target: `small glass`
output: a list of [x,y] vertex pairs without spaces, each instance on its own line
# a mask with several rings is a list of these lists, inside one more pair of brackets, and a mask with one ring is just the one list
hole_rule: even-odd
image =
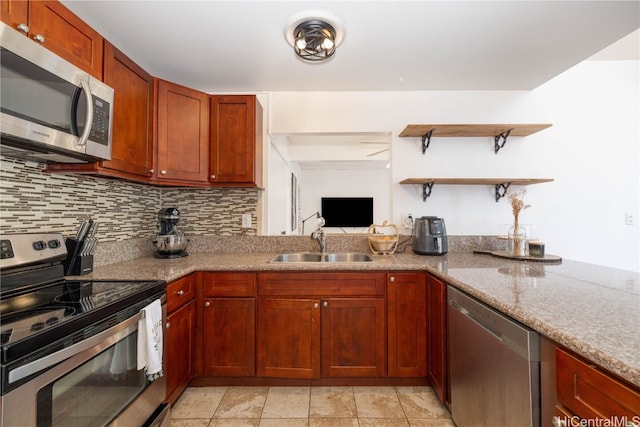
[[518,227],[517,232],[513,226],[508,230],[509,254],[514,257],[524,257],[528,256],[529,251],[527,237],[526,228],[522,227]]

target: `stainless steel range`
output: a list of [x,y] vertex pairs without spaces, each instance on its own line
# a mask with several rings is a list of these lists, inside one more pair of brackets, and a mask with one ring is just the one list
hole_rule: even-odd
[[65,280],[62,262],[67,256],[63,235],[55,233],[40,234],[0,235],[0,303],[1,373],[0,423],[3,427],[56,426],[122,426],[161,425],[162,421],[168,423],[168,407],[163,402],[166,396],[166,383],[164,377],[150,381],[144,370],[137,370],[137,332],[142,310],[157,299],[161,299],[163,315],[166,319],[166,281],[117,281]]

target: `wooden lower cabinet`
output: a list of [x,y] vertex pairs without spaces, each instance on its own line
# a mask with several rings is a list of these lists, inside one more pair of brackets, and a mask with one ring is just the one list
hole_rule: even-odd
[[202,331],[201,348],[198,355],[201,366],[199,374],[206,377],[248,377],[255,376],[255,341],[256,331],[255,272],[202,272],[201,277],[201,282],[198,289],[199,295],[198,299],[202,308],[201,325],[198,329]]
[[258,273],[257,360],[257,376],[268,377],[317,379],[321,377],[383,377],[386,373],[386,350],[384,287],[385,273],[321,273],[297,272],[293,273]]
[[263,377],[296,378],[311,379],[320,377],[320,299],[266,297],[258,299],[257,365],[257,375]]
[[172,404],[174,403],[184,390],[194,374],[194,359],[193,355],[194,349],[195,313],[195,301],[192,300],[168,316],[167,320],[166,335],[166,361],[167,401]]
[[387,321],[388,339],[387,343],[388,361],[388,376],[393,377],[426,377],[427,373],[427,303],[425,279],[425,273],[400,273],[387,273]]
[[619,380],[591,363],[562,349],[556,348],[556,382],[557,400],[555,425],[613,425],[636,426],[640,425],[640,390]]
[[447,334],[446,327],[447,323],[446,314],[447,301],[446,300],[446,284],[440,280],[432,276],[427,274],[426,291],[427,289],[427,318],[428,358],[428,374],[429,381],[434,391],[443,403],[448,403],[449,399],[448,390],[447,365]]
[[259,299],[258,320],[258,376],[288,378],[298,378],[315,379],[322,377],[381,377],[385,375],[385,357],[384,298],[286,298],[268,297]]
[[321,365],[321,377],[385,377],[385,309],[384,298],[327,298],[322,300],[321,315],[321,346],[322,350]]
[[203,347],[204,351],[203,370],[205,376],[255,376],[255,298],[205,298],[203,313]]
[[194,375],[195,328],[196,320],[195,291],[194,275],[190,274],[167,284],[167,322],[165,326],[165,336],[166,362],[165,371],[166,379],[167,401],[173,404],[182,393]]

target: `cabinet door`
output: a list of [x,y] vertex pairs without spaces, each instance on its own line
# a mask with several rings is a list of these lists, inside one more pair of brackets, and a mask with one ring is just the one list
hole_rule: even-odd
[[257,375],[264,377],[299,378],[311,379],[320,378],[320,299],[293,299],[264,297],[259,299],[258,305],[257,360]]
[[640,411],[640,390],[635,389],[611,376],[607,373],[569,353],[561,349],[556,349],[556,376],[557,398],[560,404],[578,417],[587,420],[599,419],[603,423],[608,420],[626,418],[629,423],[639,421]]
[[20,29],[23,33],[24,31],[22,26],[28,26],[28,1],[24,0],[0,0],[0,20],[15,29]]
[[446,285],[441,281],[427,274],[427,294],[428,306],[427,311],[428,315],[427,324],[428,348],[428,378],[435,392],[442,402],[446,403],[449,399],[447,387],[447,372],[446,321]]
[[255,298],[207,298],[204,303],[203,320],[204,325],[203,340],[203,366],[205,376],[255,376]]
[[115,90],[114,101],[112,140],[112,156],[111,161],[103,161],[103,167],[123,172],[125,177],[128,173],[140,177],[150,177],[152,168],[153,92],[153,77],[109,43],[105,41],[104,62],[104,82]]
[[173,181],[177,184],[181,182],[207,183],[208,169],[208,129],[209,111],[208,96],[203,93],[159,79],[157,91],[157,164],[156,179],[165,183]]
[[29,33],[31,38],[40,41],[48,49],[99,79],[102,81],[103,37],[58,1],[29,1]]
[[195,324],[195,301],[192,301],[178,310],[169,315],[167,319],[166,332],[166,376],[167,400],[172,404],[176,401],[191,379],[194,372],[194,362],[193,351]]
[[262,186],[262,109],[255,96],[250,95],[211,96],[211,108],[210,131],[211,142],[210,149],[210,183],[215,184],[241,186]]
[[385,375],[385,329],[384,298],[326,298],[322,302],[322,375],[329,377],[380,377]]
[[388,376],[393,377],[425,377],[427,373],[427,303],[425,277],[424,273],[389,273],[387,281],[387,298],[388,340],[387,344],[388,358]]

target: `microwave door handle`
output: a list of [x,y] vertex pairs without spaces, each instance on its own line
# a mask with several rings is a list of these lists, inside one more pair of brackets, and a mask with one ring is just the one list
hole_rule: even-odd
[[78,145],[82,146],[86,145],[91,131],[91,127],[93,122],[93,101],[91,92],[89,84],[87,80],[81,80],[80,83],[81,86],[86,99],[87,110],[86,115],[85,125],[82,133],[79,138]]

